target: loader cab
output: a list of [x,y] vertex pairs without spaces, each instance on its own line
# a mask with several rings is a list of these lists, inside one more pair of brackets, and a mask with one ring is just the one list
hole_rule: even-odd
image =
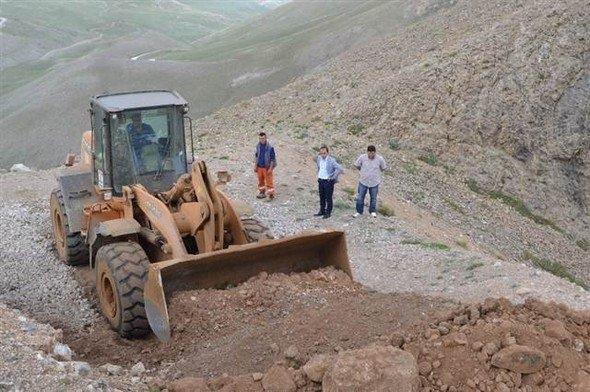
[[158,90],[93,96],[90,105],[92,132],[92,165],[95,186],[101,190],[110,191],[116,196],[122,195],[122,186],[134,184],[141,184],[152,193],[168,190],[181,175],[188,172],[187,150],[185,140],[185,119],[189,104],[176,92]]

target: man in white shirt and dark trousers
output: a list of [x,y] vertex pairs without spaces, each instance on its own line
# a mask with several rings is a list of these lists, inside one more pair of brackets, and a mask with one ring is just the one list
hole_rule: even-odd
[[320,199],[320,211],[313,216],[321,216],[325,219],[330,218],[333,206],[333,196],[334,186],[343,170],[333,157],[329,155],[329,150],[326,145],[322,145],[316,158],[318,182],[318,187]]
[[374,145],[369,145],[367,149],[367,153],[359,156],[354,165],[360,172],[360,177],[358,187],[356,203],[356,213],[352,216],[357,217],[363,214],[364,210],[364,202],[367,191],[370,196],[370,202],[369,211],[372,217],[377,217],[376,211],[377,207],[377,197],[379,185],[382,181],[381,174],[386,168],[386,164],[382,156],[376,154],[376,149]]

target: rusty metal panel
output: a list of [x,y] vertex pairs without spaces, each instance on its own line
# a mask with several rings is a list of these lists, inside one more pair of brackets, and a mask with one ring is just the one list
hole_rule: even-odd
[[99,201],[99,196],[95,193],[93,183],[92,173],[89,165],[76,165],[69,167],[62,167],[57,176],[58,183],[63,196],[69,228],[72,233],[81,231],[84,224],[84,218],[83,209],[85,205]]
[[125,235],[139,233],[141,228],[140,224],[134,219],[129,219],[121,218],[119,219],[114,219],[102,222],[99,223],[97,231],[96,230],[97,234],[104,236],[119,237]]

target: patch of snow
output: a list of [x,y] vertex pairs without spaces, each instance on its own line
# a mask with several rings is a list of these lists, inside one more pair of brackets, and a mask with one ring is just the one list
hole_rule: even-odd
[[250,72],[245,73],[233,79],[230,84],[231,87],[237,87],[258,79],[261,79],[270,75],[278,70],[276,67],[270,69],[266,69],[258,71]]

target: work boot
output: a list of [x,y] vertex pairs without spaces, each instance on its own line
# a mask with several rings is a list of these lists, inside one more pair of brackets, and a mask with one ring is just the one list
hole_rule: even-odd
[[329,219],[331,216],[331,214],[327,213],[323,215],[323,219]]
[[264,191],[261,191],[256,197],[259,199],[264,199],[266,196]]
[[320,212],[317,213],[312,216],[317,217],[318,217],[326,215],[325,214],[325,213],[320,211]]
[[275,195],[273,194],[269,194],[268,197],[271,201],[272,200],[275,198]]

